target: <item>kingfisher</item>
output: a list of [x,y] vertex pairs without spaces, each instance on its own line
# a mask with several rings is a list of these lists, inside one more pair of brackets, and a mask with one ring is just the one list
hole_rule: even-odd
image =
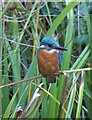
[[43,77],[47,78],[48,82],[48,83],[52,83],[56,77],[54,73],[60,72],[58,71],[60,70],[62,66],[63,52],[63,51],[67,51],[67,49],[61,46],[60,45],[56,39],[51,37],[45,37],[41,40],[40,45],[40,47],[38,51],[38,67],[39,71]]

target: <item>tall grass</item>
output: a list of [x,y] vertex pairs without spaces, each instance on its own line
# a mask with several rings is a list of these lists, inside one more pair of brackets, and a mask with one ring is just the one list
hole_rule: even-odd
[[[67,0],[65,3],[50,3],[46,2],[42,3],[31,2],[23,4],[18,2],[12,3],[9,1],[4,8],[1,13],[0,18],[2,18],[0,21],[0,28],[2,28],[0,32],[0,91],[0,116],[3,116],[3,118],[13,118],[18,117],[18,113],[20,113],[19,117],[26,118],[72,118],[70,119],[77,118],[90,118],[90,102],[92,99],[90,95],[91,90],[90,89],[90,82],[91,78],[87,71],[86,71],[82,68],[88,67],[89,63],[90,53],[89,42],[86,44],[81,44],[77,42],[79,41],[74,42],[76,37],[79,37],[79,32],[81,36],[86,34],[91,44],[91,31],[90,24],[91,26],[90,18],[88,10],[88,6],[85,2],[80,4],[81,0],[78,2],[70,2]],[[46,79],[40,76],[38,69],[37,62],[37,58],[38,48],[40,44],[40,40],[45,36],[51,36],[56,37],[54,36],[59,33],[62,33],[59,39],[60,44],[66,47],[69,50],[66,52],[64,52],[63,59],[62,74],[59,75],[56,80],[56,83],[50,84],[50,89],[51,90],[47,91],[47,86]],[[76,11],[80,12],[84,11],[82,19],[79,15],[78,20]],[[86,25],[82,28],[86,28],[83,34],[81,29],[83,21]],[[79,27],[77,23],[80,23],[80,28],[76,29],[76,24],[78,28]],[[18,111],[20,104],[22,107],[22,109]],[[77,9],[78,5],[82,10]],[[15,85],[11,86],[11,83],[15,83]],[[81,68],[80,72],[76,69],[80,69]],[[63,72],[64,70],[69,71],[67,72]],[[91,66],[90,68],[86,70],[90,70]],[[72,71],[75,69],[75,72]]]

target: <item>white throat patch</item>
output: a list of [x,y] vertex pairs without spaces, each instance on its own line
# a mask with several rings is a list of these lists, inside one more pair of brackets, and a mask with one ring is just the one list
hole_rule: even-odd
[[55,52],[59,53],[59,50],[53,49],[52,50],[48,51],[52,53]]

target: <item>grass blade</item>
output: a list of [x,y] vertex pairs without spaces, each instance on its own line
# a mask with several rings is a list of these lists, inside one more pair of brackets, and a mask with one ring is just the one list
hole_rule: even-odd
[[82,70],[82,72],[81,85],[80,84],[79,95],[78,106],[77,107],[76,118],[80,118],[80,115],[82,107],[83,94],[84,88],[84,74]]
[[20,89],[18,89],[15,94],[12,98],[4,114],[3,118],[9,118],[10,113],[13,103],[14,105],[14,101],[16,98],[16,96],[19,90]]
[[[65,8],[58,16],[53,22],[51,27],[50,28],[47,32],[45,36],[51,36],[55,31],[58,26],[62,20],[66,17],[68,12],[75,7],[78,3],[79,2],[70,2],[66,8],[65,6]],[[81,1],[82,0],[80,0],[80,1]]]
[[66,115],[65,118],[71,118],[72,110],[73,110],[74,102],[76,94],[76,83],[75,82],[77,78],[74,78],[73,83],[74,84],[75,84],[73,88],[71,93],[69,102]]

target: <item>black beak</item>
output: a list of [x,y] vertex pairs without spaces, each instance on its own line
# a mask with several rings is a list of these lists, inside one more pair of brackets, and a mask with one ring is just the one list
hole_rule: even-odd
[[55,46],[55,49],[65,51],[67,51],[67,49],[61,46]]

